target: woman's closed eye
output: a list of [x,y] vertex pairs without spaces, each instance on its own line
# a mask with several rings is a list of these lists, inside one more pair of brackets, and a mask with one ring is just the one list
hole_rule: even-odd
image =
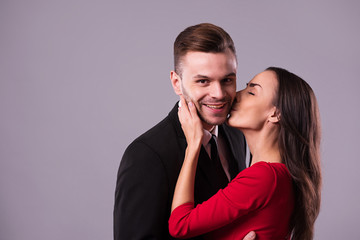
[[[250,88],[253,87],[251,84],[247,83],[246,84],[246,88]],[[253,95],[255,95],[254,92],[250,91],[248,91],[248,94]]]

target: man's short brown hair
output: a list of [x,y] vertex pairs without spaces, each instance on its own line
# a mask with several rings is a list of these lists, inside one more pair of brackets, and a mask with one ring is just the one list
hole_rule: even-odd
[[235,46],[229,34],[220,27],[209,23],[202,23],[197,25],[191,26],[187,28],[178,35],[174,43],[174,69],[177,74],[181,76],[182,71],[181,66],[181,58],[186,55],[187,52],[194,51],[210,53],[219,53],[224,52],[228,49],[236,56]]

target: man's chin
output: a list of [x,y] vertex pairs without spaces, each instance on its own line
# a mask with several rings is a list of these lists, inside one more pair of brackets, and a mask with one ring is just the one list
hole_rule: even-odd
[[222,118],[212,119],[207,119],[201,118],[203,122],[207,124],[208,125],[214,126],[215,125],[220,125],[226,122],[227,118],[228,117],[220,117]]
[[225,114],[225,112],[231,112],[229,111],[224,111],[223,113],[215,114],[210,114],[205,111],[199,111],[198,109],[198,114],[204,125],[204,128],[206,124],[209,128],[209,126],[220,125],[226,122],[228,114]]

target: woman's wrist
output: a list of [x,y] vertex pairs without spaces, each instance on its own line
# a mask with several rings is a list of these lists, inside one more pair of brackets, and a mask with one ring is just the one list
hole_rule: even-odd
[[201,145],[201,141],[198,142],[194,142],[189,144],[186,149],[187,155],[192,156],[192,157],[198,155],[198,154],[200,151]]
[[201,139],[197,139],[195,140],[194,140],[188,143],[187,147],[192,150],[195,150],[200,149],[202,143]]

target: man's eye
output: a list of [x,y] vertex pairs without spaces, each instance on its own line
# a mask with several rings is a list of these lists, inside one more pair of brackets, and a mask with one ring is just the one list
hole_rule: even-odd
[[254,93],[250,92],[248,92],[248,94],[252,95],[256,95]]
[[222,81],[225,83],[231,83],[235,80],[231,78],[230,78],[226,78]]
[[207,80],[203,79],[198,80],[199,83],[203,83],[201,84],[207,83]]

